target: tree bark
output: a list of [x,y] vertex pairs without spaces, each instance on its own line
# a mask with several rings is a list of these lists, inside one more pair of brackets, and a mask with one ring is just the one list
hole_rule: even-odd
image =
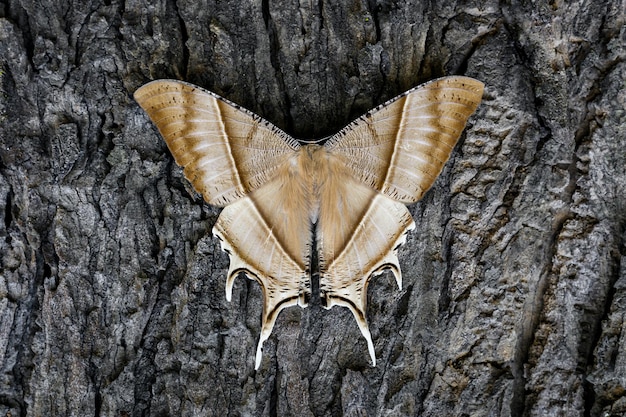
[[[626,414],[626,199],[626,17],[624,1],[582,0],[578,2],[475,1],[447,2],[368,0],[303,2],[222,0],[100,1],[8,0],[0,5],[0,416],[620,416]],[[209,206],[191,189],[152,124],[131,97],[135,89],[152,79],[178,78],[203,86],[259,114],[296,137],[306,139],[328,136],[371,108],[420,83],[452,73],[471,76],[486,83],[484,99],[440,178],[422,201],[409,207],[418,226],[399,251],[405,288],[398,290],[390,273],[376,278],[369,286],[368,318],[379,364],[371,368],[365,343],[348,309],[323,310],[319,304],[282,311],[265,349],[261,370],[254,372],[254,354],[260,327],[262,293],[255,282],[238,278],[230,304],[223,295],[228,258],[210,232],[220,210]]]

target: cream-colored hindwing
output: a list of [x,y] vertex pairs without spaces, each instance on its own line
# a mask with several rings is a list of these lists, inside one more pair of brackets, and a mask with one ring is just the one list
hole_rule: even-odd
[[324,145],[300,143],[265,120],[210,92],[190,84],[173,80],[158,80],[144,85],[135,92],[135,99],[158,127],[177,163],[183,167],[185,176],[209,204],[225,207],[212,230],[231,259],[225,290],[230,301],[234,279],[241,272],[260,283],[264,296],[264,309],[255,365],[259,369],[263,343],[270,335],[276,319],[282,309],[295,305],[306,306],[311,295],[310,268],[312,236],[315,231],[320,275],[320,296],[326,309],[338,304],[350,308],[366,341],[372,362],[376,363],[375,351],[366,320],[367,286],[371,277],[390,268],[400,288],[402,280],[396,252],[414,223],[405,205],[418,201],[432,185],[448,159],[468,119],[480,103],[484,84],[471,78],[454,76],[438,79],[412,89],[367,113],[330,138]]

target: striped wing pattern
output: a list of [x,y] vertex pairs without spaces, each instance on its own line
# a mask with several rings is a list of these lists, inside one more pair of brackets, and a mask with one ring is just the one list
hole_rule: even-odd
[[449,157],[470,116],[476,109],[482,97],[483,83],[468,77],[446,77],[421,85],[382,105],[353,122],[330,139],[325,146],[341,159],[353,176],[396,201],[409,204],[418,201],[432,185]]
[[300,147],[299,143],[262,118],[208,91],[187,83],[173,80],[159,80],[146,84],[135,92],[136,100],[159,129],[178,165],[183,166],[185,176],[209,204],[222,207],[235,201],[271,179],[277,168]]
[[210,92],[190,84],[173,80],[159,80],[146,84],[135,92],[135,98],[160,131],[177,163],[183,167],[185,176],[209,204],[225,207],[212,230],[231,259],[226,284],[226,296],[230,301],[234,279],[241,273],[258,282],[264,294],[264,307],[255,368],[260,368],[263,343],[270,335],[281,309],[295,305],[306,306],[311,295],[311,251],[314,246],[319,258],[320,296],[325,307],[342,306],[349,308],[366,340],[372,363],[376,363],[375,349],[366,321],[367,286],[371,277],[390,269],[401,288],[402,278],[396,251],[415,224],[405,205],[419,200],[432,185],[448,159],[468,119],[480,103],[484,84],[468,77],[445,77],[417,87],[367,113],[330,138],[323,146],[316,144],[303,145],[260,117]]

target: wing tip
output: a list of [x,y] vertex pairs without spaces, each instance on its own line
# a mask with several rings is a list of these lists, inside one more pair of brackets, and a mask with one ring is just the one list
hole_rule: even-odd
[[255,357],[255,370],[259,370],[262,361],[263,353],[263,345],[265,341],[269,338],[269,334],[271,333],[271,329],[270,328],[269,333],[265,334],[265,328],[261,333],[257,346]]
[[357,323],[358,327],[367,343],[368,351],[372,362],[372,366],[375,367],[376,365],[376,358],[375,349],[371,335],[365,316],[365,311],[361,310],[357,310],[357,306],[350,304],[344,304],[349,308],[353,314]]
[[177,86],[178,87],[193,87],[191,84],[181,81],[173,79],[156,79],[148,82],[137,88],[133,94],[133,98],[142,106],[142,102],[146,99],[150,97],[162,92],[162,88],[165,87]]
[[358,327],[367,343],[368,350],[371,360],[373,368],[376,366],[376,358],[375,349],[366,318],[365,311],[365,306],[361,306],[350,299],[338,296],[330,296],[326,294],[322,299],[322,304],[325,309],[329,309],[336,305],[348,308],[352,312]]
[[376,357],[375,348],[372,339],[371,334],[368,328],[367,323],[365,323],[365,327],[362,327],[359,323],[359,327],[363,336],[366,340],[368,348],[368,351],[371,359],[372,365],[372,367],[376,367]]

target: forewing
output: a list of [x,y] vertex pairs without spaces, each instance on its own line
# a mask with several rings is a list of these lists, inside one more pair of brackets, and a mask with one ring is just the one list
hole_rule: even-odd
[[421,85],[386,103],[356,120],[331,138],[326,145],[327,149],[342,160],[353,176],[365,184],[397,201],[408,203],[417,202],[432,185],[448,159],[469,118],[480,102],[484,84],[471,78],[454,76],[443,78]]
[[342,163],[329,156],[329,172],[320,188],[320,208],[316,231],[318,256],[320,261],[320,294],[323,305],[327,308],[337,305],[348,307],[353,314],[361,331],[367,342],[372,362],[376,364],[375,351],[366,320],[367,286],[372,276],[382,273],[386,269],[391,269],[400,288],[402,280],[397,255],[397,248],[405,241],[407,232],[414,228],[414,222],[405,205],[390,199],[352,178]]
[[160,131],[177,163],[183,167],[185,176],[209,204],[223,206],[233,202],[272,179],[278,167],[299,148],[298,143],[282,131],[258,116],[202,88],[176,80],[157,80],[144,85],[135,92],[134,97]]

